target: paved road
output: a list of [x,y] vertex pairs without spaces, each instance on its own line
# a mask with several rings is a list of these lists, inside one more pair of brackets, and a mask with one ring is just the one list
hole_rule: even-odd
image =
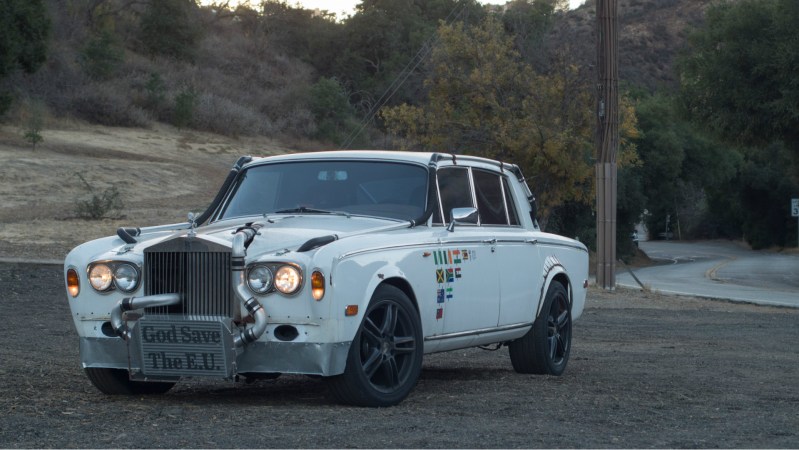
[[[634,270],[635,274],[645,286],[661,292],[692,295],[769,305],[777,305],[799,307],[799,254],[778,254],[770,252],[751,251],[736,243],[719,241],[700,242],[648,241],[640,243],[640,248],[651,258],[664,264]],[[617,285],[627,287],[640,287],[621,265],[617,277]]]

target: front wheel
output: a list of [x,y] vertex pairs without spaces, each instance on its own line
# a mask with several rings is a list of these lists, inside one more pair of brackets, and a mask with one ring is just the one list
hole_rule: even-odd
[[175,384],[174,382],[143,382],[133,381],[129,379],[128,371],[123,369],[99,368],[85,368],[85,373],[93,385],[102,392],[109,395],[136,395],[163,394],[170,390]]
[[553,281],[548,290],[541,312],[536,319],[532,327],[523,337],[511,342],[509,346],[510,358],[515,371],[521,373],[560,375],[564,372],[569,358],[572,332],[571,309],[566,289],[561,283]]
[[405,293],[396,287],[389,285],[381,285],[374,293],[359,329],[351,344],[344,373],[329,379],[332,394],[340,402],[353,405],[377,407],[396,405],[408,395],[417,382],[421,370],[423,351],[421,324],[417,311]]

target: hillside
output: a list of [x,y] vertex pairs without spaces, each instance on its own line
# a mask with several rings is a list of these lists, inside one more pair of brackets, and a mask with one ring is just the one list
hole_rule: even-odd
[[[62,259],[72,247],[88,240],[114,234],[118,226],[147,226],[185,221],[188,212],[201,212],[209,204],[234,162],[242,155],[264,156],[288,150],[267,138],[235,139],[209,133],[180,131],[168,126],[155,126],[149,129],[112,127],[61,123],[43,131],[45,139],[34,151],[20,136],[19,130],[9,126],[0,127],[0,222],[0,258]],[[80,218],[77,203],[89,201],[94,196],[101,197],[113,187],[117,188],[123,208],[111,211],[99,221]],[[89,191],[80,177],[94,189]]]
[[[676,87],[675,58],[685,46],[689,28],[703,24],[704,12],[715,0],[620,0],[618,12],[619,30],[619,72],[620,82],[629,86],[639,86],[651,90],[659,88],[672,89]],[[584,5],[560,17],[548,37],[549,45],[556,49],[568,46],[569,58],[585,68],[596,65],[595,35],[596,19],[596,0],[587,0]]]

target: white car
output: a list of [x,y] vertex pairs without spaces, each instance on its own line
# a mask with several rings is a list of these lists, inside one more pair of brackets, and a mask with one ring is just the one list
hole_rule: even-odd
[[164,393],[183,377],[272,378],[280,374],[307,374],[325,377],[336,400],[354,405],[385,406],[397,404],[409,394],[420,375],[423,354],[494,344],[508,346],[512,366],[517,372],[560,375],[568,364],[573,323],[583,312],[587,284],[588,252],[581,242],[540,231],[535,218],[535,203],[518,166],[476,157],[436,153],[343,151],[239,158],[209,209],[187,222],[147,228],[120,228],[115,235],[76,246],[66,258],[64,272],[70,308],[80,340],[80,359],[90,382],[106,394]]

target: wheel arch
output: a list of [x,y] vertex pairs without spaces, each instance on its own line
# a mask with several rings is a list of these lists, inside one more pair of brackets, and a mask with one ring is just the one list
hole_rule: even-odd
[[390,285],[399,289],[409,298],[415,309],[417,314],[420,314],[420,310],[417,298],[411,285],[408,280],[402,277],[398,276],[394,276],[384,280],[384,281],[378,284],[375,290],[381,286],[385,284]]
[[539,315],[545,299],[546,294],[553,282],[559,283],[566,289],[570,308],[573,302],[573,291],[570,278],[565,268],[555,256],[548,256],[545,262],[543,272],[543,281],[535,317]]

